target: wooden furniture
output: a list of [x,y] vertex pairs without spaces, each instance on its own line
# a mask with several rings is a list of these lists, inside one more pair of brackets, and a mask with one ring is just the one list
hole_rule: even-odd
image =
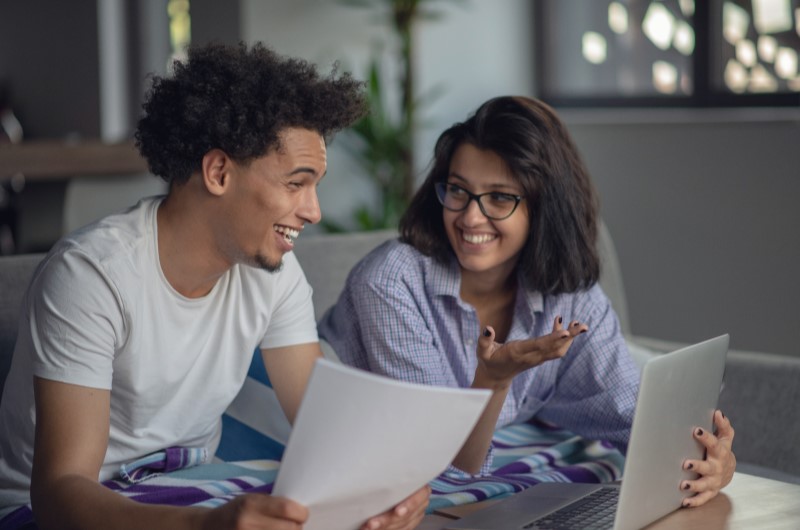
[[[740,473],[736,473],[731,483],[716,497],[703,506],[691,509],[680,509],[648,526],[646,530],[665,530],[750,529],[761,528],[793,530],[800,527],[800,485],[791,484]],[[498,501],[489,500],[480,503],[449,508],[426,516],[418,530],[441,530],[448,521]]]
[[63,179],[78,176],[103,175],[119,175],[147,172],[146,162],[139,154],[132,141],[113,144],[104,143],[98,140],[84,140],[77,142],[71,142],[47,140],[29,141],[18,144],[0,144],[0,180],[11,177],[20,173],[28,180]]

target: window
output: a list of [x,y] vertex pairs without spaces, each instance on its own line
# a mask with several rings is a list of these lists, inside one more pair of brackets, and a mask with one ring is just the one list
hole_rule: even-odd
[[540,97],[554,105],[567,106],[626,106],[649,105],[678,106],[800,106],[800,70],[797,65],[800,52],[800,0],[625,0],[613,1],[581,0],[540,0],[535,3],[537,80]]

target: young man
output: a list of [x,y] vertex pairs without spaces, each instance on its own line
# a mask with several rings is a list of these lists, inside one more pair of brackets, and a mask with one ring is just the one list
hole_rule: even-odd
[[[190,50],[186,64],[176,64],[172,77],[155,79],[136,133],[137,145],[153,173],[170,182],[168,196],[145,199],[126,212],[106,218],[67,237],[55,245],[34,276],[25,304],[14,359],[0,413],[0,509],[30,503],[39,528],[157,529],[300,528],[308,509],[288,499],[256,494],[243,495],[216,509],[146,505],[131,501],[99,484],[115,475],[120,465],[171,446],[204,447],[212,456],[220,439],[221,416],[245,380],[253,349],[259,346],[280,402],[289,419],[293,421],[314,362],[320,355],[309,286],[291,249],[304,226],[321,219],[316,189],[326,170],[326,137],[356,121],[366,110],[361,84],[346,74],[321,77],[309,63],[280,57],[261,45],[231,47],[215,45]],[[367,528],[412,528],[423,518],[429,492],[427,485],[392,510],[366,521]]]

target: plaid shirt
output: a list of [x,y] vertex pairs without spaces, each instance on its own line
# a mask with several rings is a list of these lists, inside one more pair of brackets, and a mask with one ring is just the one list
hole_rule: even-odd
[[[318,324],[320,337],[330,343],[342,361],[351,365],[400,380],[446,387],[470,387],[477,367],[476,347],[481,331],[476,309],[459,298],[460,270],[455,259],[446,267],[400,241],[390,241],[374,250],[352,269],[338,303],[326,313]],[[607,440],[624,450],[629,438],[639,381],[639,372],[629,354],[615,314],[601,288],[596,285],[588,290],[554,296],[519,288],[508,341],[537,337],[551,333],[554,319],[561,314],[565,322],[578,320],[589,325],[589,331],[577,337],[564,358],[549,361],[516,376],[499,417],[497,427],[524,422],[536,417],[590,439]],[[487,471],[491,465],[491,450],[482,470]]]

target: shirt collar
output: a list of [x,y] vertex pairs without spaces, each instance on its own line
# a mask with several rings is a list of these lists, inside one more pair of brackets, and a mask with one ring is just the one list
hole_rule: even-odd
[[426,283],[428,287],[428,291],[435,296],[450,296],[458,298],[460,293],[460,287],[461,275],[456,256],[450,255],[444,265],[432,257],[426,257],[425,264]]
[[[451,255],[445,265],[430,257],[425,257],[425,263],[426,283],[431,294],[435,296],[450,296],[458,299],[460,295],[460,286],[461,274],[456,257]],[[524,278],[519,278],[515,309],[515,320],[520,319],[522,324],[529,330],[535,321],[536,313],[544,312],[544,298],[540,291],[529,291],[525,286]]]

